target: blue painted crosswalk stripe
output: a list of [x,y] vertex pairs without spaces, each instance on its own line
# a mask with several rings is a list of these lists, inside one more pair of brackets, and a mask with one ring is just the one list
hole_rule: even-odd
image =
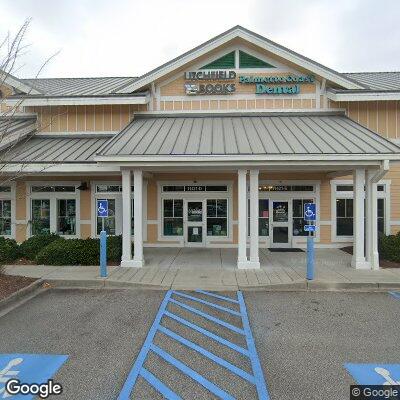
[[199,298],[194,297],[180,292],[174,291],[173,294],[175,294],[179,296],[193,301],[198,302],[217,309],[240,317],[241,316],[240,312],[221,306],[217,304],[212,303]]
[[[245,303],[241,292],[237,292],[237,300],[205,291],[195,291],[211,298],[210,301],[183,293],[170,290],[165,296],[140,352],[127,378],[119,396],[119,400],[130,400],[139,376],[165,398],[173,400],[181,400],[180,395],[175,392],[174,388],[167,385],[159,378],[153,368],[157,368],[153,358],[151,371],[144,364],[150,352],[161,358],[163,362],[169,364],[185,376],[201,385],[213,395],[221,399],[233,400],[234,396],[218,385],[212,382],[171,354],[172,350],[166,350],[163,345],[167,337],[174,342],[179,344],[190,351],[194,351],[201,355],[211,368],[213,364],[222,367],[232,375],[233,380],[236,375],[238,388],[244,383],[243,379],[255,387],[259,400],[269,400],[269,395],[251,331]],[[248,358],[251,365],[251,372],[245,370],[223,358],[224,353],[217,355],[208,349],[206,344],[200,345],[185,337],[191,329],[201,335],[225,346]],[[203,318],[219,327],[220,330],[227,329],[239,335],[246,344],[245,348],[189,320],[191,315]],[[223,320],[177,300],[173,296],[187,299],[194,302],[208,306],[212,309],[218,310],[219,315],[229,314],[239,317],[238,322],[242,328],[231,324]],[[186,329],[181,333],[177,333],[170,327],[164,325],[164,317],[175,322]],[[212,298],[235,304],[239,311],[212,303]],[[170,304],[175,305],[186,311],[185,318],[166,308]],[[177,375],[176,379],[178,388],[183,376]],[[154,340],[157,333],[157,345]]]
[[165,315],[172,319],[173,319],[190,328],[228,347],[246,356],[249,356],[249,352],[245,349],[211,332],[176,315],[165,311]]

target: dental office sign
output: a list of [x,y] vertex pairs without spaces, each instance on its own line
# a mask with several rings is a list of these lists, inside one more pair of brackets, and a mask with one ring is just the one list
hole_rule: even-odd
[[201,70],[199,71],[193,71],[185,72],[184,77],[187,82],[184,84],[186,95],[226,95],[234,93],[237,90],[234,82],[236,78],[236,72],[232,70]]
[[315,79],[314,75],[304,75],[300,76],[294,75],[289,75],[285,76],[239,76],[239,84],[255,84],[255,94],[300,94],[300,85],[303,84],[314,83]]

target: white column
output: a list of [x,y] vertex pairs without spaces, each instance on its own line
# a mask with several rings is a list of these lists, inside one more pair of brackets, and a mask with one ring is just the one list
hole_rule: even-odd
[[358,168],[353,171],[353,186],[354,190],[353,209],[353,255],[351,265],[355,268],[360,269],[369,267],[365,259],[364,250],[364,237],[365,233],[364,226],[364,193],[365,173],[365,169]]
[[248,259],[247,258],[247,247],[246,243],[247,235],[247,227],[246,229],[247,221],[247,187],[246,180],[247,170],[238,170],[238,259],[237,264],[238,268],[247,268]]
[[259,183],[258,185],[259,170],[250,170],[250,259],[249,268],[260,268],[259,257],[259,230],[258,226],[259,212]]
[[135,168],[134,173],[134,255],[133,266],[137,267],[141,267],[144,265],[143,252],[143,203],[143,175],[142,170],[136,170]]
[[122,259],[121,266],[131,266],[130,261],[132,260],[131,253],[131,170],[122,170]]
[[378,240],[378,224],[377,219],[378,221],[377,214],[377,185],[375,182],[371,184],[371,199],[370,203],[371,221],[371,232],[370,236],[371,244],[369,252],[369,260],[371,269],[375,270],[379,269],[379,263]]
[[371,209],[372,203],[371,199],[372,193],[372,189],[373,185],[371,180],[374,174],[374,171],[369,169],[366,174],[365,183],[365,256],[366,262],[371,262],[372,238],[372,229],[373,225],[372,214],[372,207]]

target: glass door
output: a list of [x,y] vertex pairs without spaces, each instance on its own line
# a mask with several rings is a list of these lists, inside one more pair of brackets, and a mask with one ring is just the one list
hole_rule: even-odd
[[186,217],[185,226],[185,244],[188,246],[204,246],[204,202],[201,200],[191,200],[186,202],[186,208],[185,213]]
[[289,207],[289,201],[272,201],[272,219],[271,223],[272,227],[271,231],[272,235],[271,242],[271,247],[289,247],[290,240]]

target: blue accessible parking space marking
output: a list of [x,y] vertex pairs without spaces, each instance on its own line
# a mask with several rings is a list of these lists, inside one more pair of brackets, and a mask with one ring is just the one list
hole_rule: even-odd
[[393,296],[395,298],[399,300],[400,300],[400,292],[389,292],[389,294]]
[[400,364],[362,364],[346,363],[345,367],[348,371],[353,377],[358,384],[363,385],[400,385]]
[[[252,398],[268,400],[269,396],[252,334],[242,293],[237,291],[235,298],[200,290],[191,293],[169,290],[164,298],[148,335],[119,395],[119,400],[130,399],[137,387],[139,380],[145,381],[150,387],[168,399],[199,398],[198,393],[194,392],[185,395],[181,393],[183,380],[191,381],[199,390],[200,386],[207,391],[206,397],[213,396],[223,399],[235,399],[245,383],[252,386],[254,391]],[[193,363],[194,353],[203,358],[200,364]],[[218,377],[222,370],[231,375],[229,379]],[[169,342],[186,349],[183,353],[176,350]],[[242,357],[247,360],[247,369],[237,359]],[[214,345],[221,346],[224,350],[217,353]],[[171,368],[171,373],[162,375],[165,368]],[[237,355],[229,358],[226,353],[230,351]],[[152,357],[156,357],[156,363],[147,362]],[[241,398],[249,398],[247,393],[242,393]],[[238,337],[242,340],[233,341],[231,337]],[[171,323],[175,324],[172,329]]]
[[[0,399],[12,397],[5,391],[5,385],[8,380],[12,379],[17,379],[22,383],[44,383],[51,378],[65,362],[69,357],[66,355],[34,354],[0,354]],[[22,399],[26,400],[35,398],[34,396],[28,395],[16,395],[11,398],[17,400]]]

